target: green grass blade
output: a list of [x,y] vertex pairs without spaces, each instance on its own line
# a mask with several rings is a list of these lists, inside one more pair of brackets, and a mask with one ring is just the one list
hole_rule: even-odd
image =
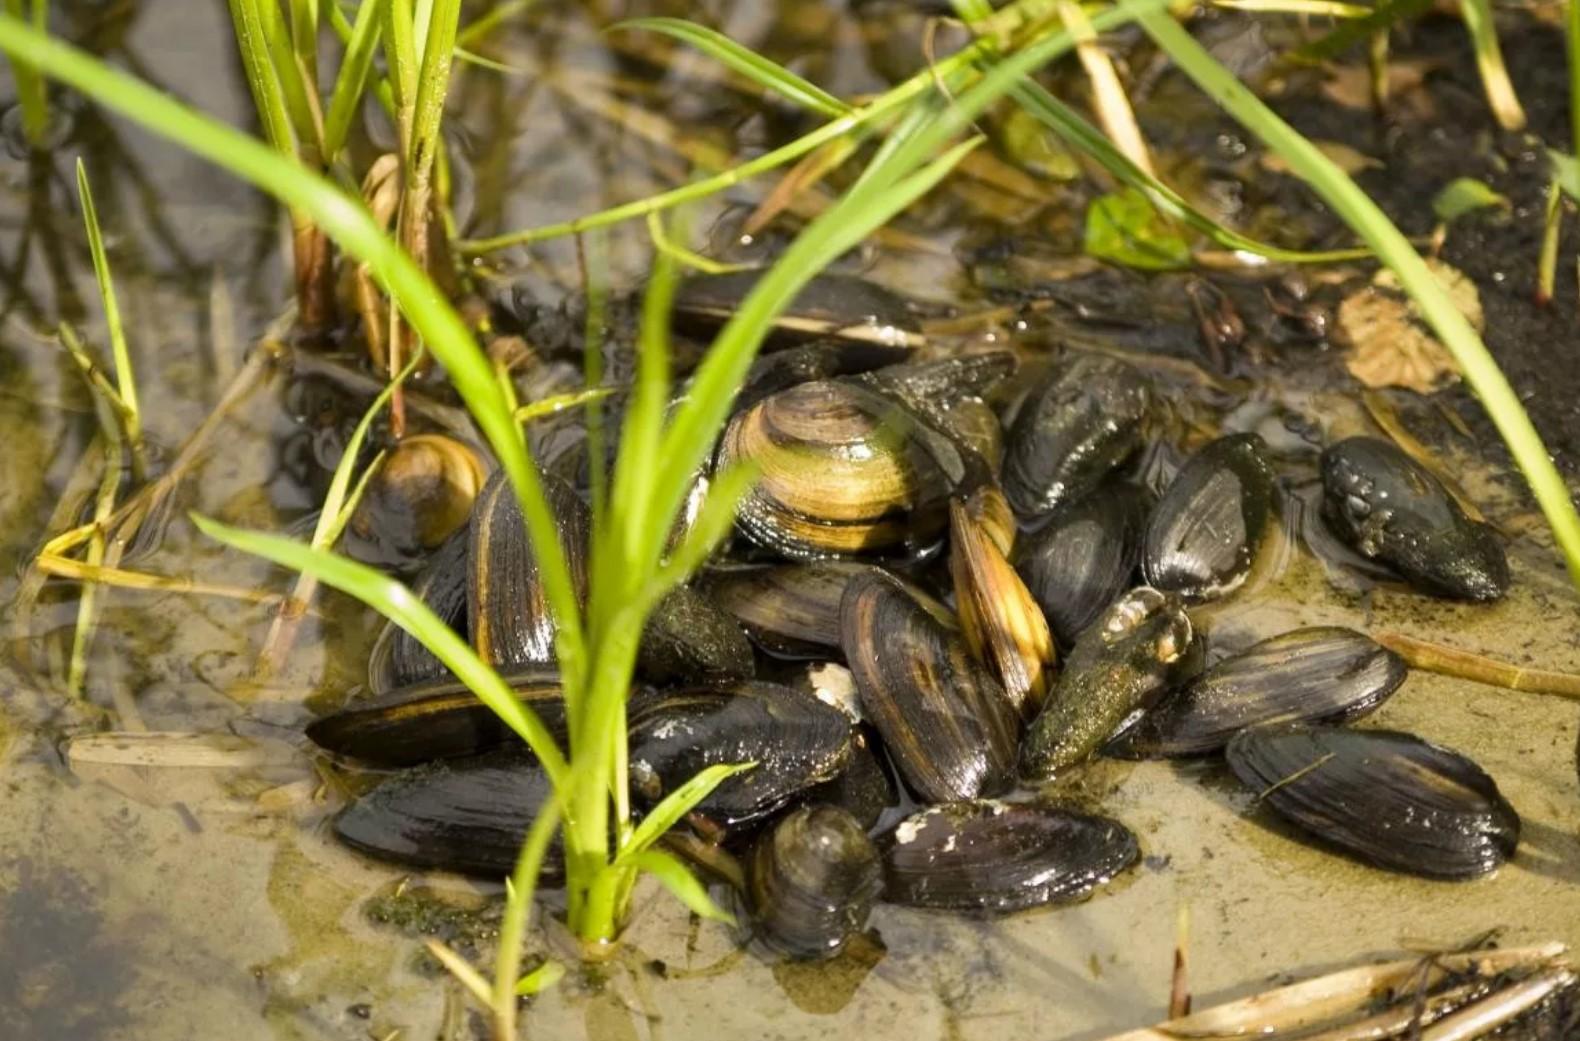
[[345,50],[332,92],[325,124],[324,141],[325,163],[334,163],[344,145],[366,89],[374,56],[379,44],[383,23],[382,14],[389,0],[362,0],[357,10],[356,20],[345,43]]
[[560,807],[552,797],[540,806],[521,848],[508,888],[507,902],[501,926],[493,991],[493,1012],[497,1038],[516,1038],[515,1014],[519,987],[527,981],[520,977],[521,954],[537,880],[550,843],[559,824]]
[[1348,20],[1326,35],[1296,50],[1291,57],[1296,61],[1307,63],[1318,63],[1336,58],[1357,44],[1367,40],[1398,22],[1420,15],[1432,6],[1433,0],[1378,0],[1371,14],[1364,18]]
[[542,963],[538,967],[522,976],[515,985],[514,992],[517,996],[531,996],[552,988],[563,979],[567,971],[563,963],[558,961],[549,960]]
[[76,166],[76,173],[79,198],[114,361],[118,395],[125,412],[127,432],[140,479],[146,470],[142,460],[142,427],[134,370],[93,197],[83,161],[79,156]]
[[430,9],[426,35],[423,39],[414,110],[410,163],[410,169],[425,177],[431,169],[439,145],[444,102],[448,89],[461,0],[434,0]]
[[269,51],[259,13],[258,0],[229,0],[232,21],[245,73],[264,135],[278,152],[295,156],[296,149],[290,114],[287,109],[282,86]]
[[387,75],[399,120],[403,124],[410,119],[410,111],[415,102],[418,63],[417,46],[413,31],[414,15],[411,0],[390,0],[385,13],[385,25],[382,42],[386,58]]
[[341,457],[331,477],[311,542],[313,548],[328,549],[332,547],[338,535],[347,503],[347,497],[357,457],[375,418],[386,406],[396,390],[414,372],[425,356],[418,351],[404,368],[383,387],[366,409],[343,447]]
[[291,569],[311,575],[319,581],[366,604],[417,639],[520,736],[536,754],[557,790],[562,790],[568,777],[566,760],[549,731],[532,709],[521,702],[495,670],[486,664],[468,644],[401,583],[371,567],[305,543],[271,534],[232,527],[193,513],[192,520],[204,534],[220,542]]
[[650,849],[633,858],[633,867],[654,877],[693,913],[702,918],[734,926],[734,916],[716,905],[709,896],[705,887],[685,864],[671,854],[657,849]]
[[1567,0],[1565,11],[1566,48],[1568,57],[1570,90],[1569,95],[1571,122],[1571,151],[1580,155],[1580,0]]
[[718,764],[705,768],[669,794],[643,818],[633,831],[628,841],[611,864],[612,867],[634,866],[639,856],[645,852],[725,780],[755,767],[755,763],[738,764]]
[[538,0],[509,0],[509,2],[495,4],[488,10],[458,32],[456,41],[458,47],[470,47],[479,42],[495,30],[504,22],[530,9]]
[[1290,165],[1393,271],[1456,362],[1504,438],[1547,517],[1575,583],[1580,587],[1580,521],[1565,485],[1519,399],[1483,343],[1412,246],[1370,198],[1320,150],[1281,119],[1170,18],[1150,10],[1140,15],[1142,26],[1183,72]]
[[763,89],[780,95],[796,104],[827,117],[837,117],[851,113],[851,106],[780,65],[712,29],[683,19],[667,17],[650,17],[626,20],[611,26],[609,31],[642,30],[657,32],[691,45]]
[[556,621],[562,669],[568,686],[580,683],[586,667],[578,605],[552,517],[520,429],[494,379],[492,367],[463,322],[429,278],[378,227],[359,200],[351,198],[331,183],[241,132],[191,110],[169,96],[7,16],[0,16],[0,48],[36,65],[43,73],[70,85],[101,104],[226,169],[309,216],[350,255],[367,263],[376,280],[400,305],[436,360],[443,365],[516,489]]
[[280,89],[286,113],[296,138],[297,147],[304,158],[313,162],[321,153],[321,137],[313,102],[309,102],[309,88],[296,61],[296,53],[289,29],[280,13],[278,0],[241,0],[246,4],[250,4]]
[[1073,147],[1085,152],[1113,176],[1125,184],[1142,192],[1154,207],[1227,249],[1251,253],[1285,263],[1322,263],[1363,258],[1371,254],[1365,248],[1322,251],[1300,251],[1284,249],[1243,235],[1223,225],[1195,208],[1182,196],[1137,165],[1095,127],[1035,81],[1029,79],[1011,89],[1011,96],[1028,112],[1058,134]]
[[[13,62],[12,70],[21,109],[24,137],[30,146],[37,147],[42,144],[48,131],[49,117],[45,80],[35,69],[23,62]],[[19,19],[26,17],[25,0],[5,0],[5,11]],[[46,6],[42,0],[33,0],[32,11],[36,27],[42,28],[42,16]]]

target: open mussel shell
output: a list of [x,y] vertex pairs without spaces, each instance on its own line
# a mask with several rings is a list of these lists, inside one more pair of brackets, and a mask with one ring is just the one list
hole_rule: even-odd
[[874,569],[872,565],[843,561],[819,561],[807,563],[732,568],[715,572],[706,579],[707,593],[739,622],[755,644],[771,655],[792,659],[831,660],[840,658],[840,606],[846,585],[853,577]]
[[1240,433],[1227,435],[1208,444],[1185,464],[1154,508],[1144,536],[1142,566],[1148,584],[1196,601],[1224,595],[1239,587],[1250,573],[1264,538],[1269,532],[1273,508],[1274,474],[1265,457],[1266,444],[1258,434]]
[[824,959],[837,954],[851,936],[863,929],[884,883],[879,852],[858,821],[837,806],[813,805],[795,809],[755,842],[748,865],[748,902],[756,935],[772,948],[796,959]]
[[1179,598],[1142,586],[1120,599],[1077,640],[1042,710],[1030,726],[1020,749],[1020,776],[1030,782],[1046,781],[1087,760],[1108,741],[1120,736],[1185,675],[1200,651],[1191,622]]
[[[502,470],[494,474],[478,499],[469,530],[467,565],[468,629],[475,649],[488,662],[505,669],[555,665],[555,627],[533,548],[513,489]],[[578,597],[586,597],[586,560],[590,523],[589,510],[568,483],[545,472],[542,486]]]
[[[822,274],[810,279],[774,322],[772,335],[780,340],[832,338],[911,348],[924,344],[918,321],[904,299],[878,284],[849,275]],[[686,325],[716,327],[733,317],[763,272],[753,270],[694,276],[682,283],[675,294],[674,309],[677,320]]]
[[1407,667],[1400,657],[1363,634],[1343,627],[1322,626],[1298,629],[1264,640],[1240,653],[1221,660],[1154,707],[1108,752],[1141,757],[1168,757],[1207,754],[1222,748],[1236,732],[1251,726],[1291,722],[1345,722],[1364,716],[1378,707],[1406,679]]
[[949,564],[962,634],[975,655],[987,664],[1023,717],[1030,719],[1041,705],[1052,677],[1055,658],[1053,639],[1041,609],[1006,558],[1015,523],[997,489],[982,489],[972,497],[978,505],[974,511],[962,500],[951,501],[951,543]]
[[755,762],[753,769],[726,779],[695,807],[695,815],[727,830],[769,816],[806,789],[837,776],[851,757],[851,722],[844,713],[808,694],[768,682],[745,682],[716,687],[657,693],[631,701],[628,758],[633,791],[650,806],[709,766]]
[[1386,564],[1419,590],[1433,595],[1472,601],[1496,600],[1506,593],[1511,578],[1503,547],[1489,525],[1470,519],[1436,476],[1392,443],[1375,438],[1353,437],[1328,447],[1322,454],[1323,516],[1336,534],[1365,557]]
[[853,579],[846,589],[842,609],[842,641],[848,666],[856,681],[863,716],[875,726],[906,783],[922,802],[944,802],[1002,792],[1012,784],[1020,721],[1015,706],[986,668],[973,657],[959,632],[948,628],[906,586],[886,574],[876,571]]
[[933,909],[1006,913],[1050,903],[1079,900],[1133,864],[1139,854],[1136,838],[1125,826],[1111,819],[1034,804],[979,800],[932,807],[908,817],[877,840],[884,859],[886,901]]
[[[414,636],[390,621],[381,631],[369,655],[368,686],[377,695],[450,676],[448,668]],[[414,584],[413,593],[441,620],[465,638],[467,631],[467,610],[468,594],[466,574],[467,532],[459,531],[442,545]]]
[[935,539],[944,526],[947,496],[965,474],[958,448],[902,406],[849,382],[824,380],[801,384],[773,395],[731,418],[719,450],[719,468],[738,462],[755,464],[760,476],[738,505],[737,526],[753,542],[793,559],[805,560],[915,548]]
[[692,683],[751,679],[755,670],[755,658],[747,635],[732,616],[713,601],[687,585],[673,590],[661,600],[647,620],[638,653],[638,668],[645,679],[657,684],[676,682]]
[[[317,746],[336,755],[387,768],[414,766],[432,760],[470,756],[519,739],[497,714],[464,685],[453,681],[439,681],[418,685],[354,703],[309,725],[306,734]],[[565,739],[565,710],[561,687],[555,678],[524,676],[507,680],[520,701],[535,712],[559,742]]]
[[[551,784],[537,761],[526,752],[498,752],[483,756],[415,769],[388,780],[351,803],[334,820],[335,833],[347,844],[374,857],[412,867],[496,878],[510,875],[533,817],[553,794]],[[562,861],[556,842],[545,862],[546,881],[557,881],[562,875]]]
[[1067,649],[1132,582],[1140,559],[1141,539],[1147,515],[1147,498],[1137,485],[1107,481],[1092,493],[1058,508],[1043,527],[1018,538],[1014,556],[1015,567],[1039,606],[1058,644]]
[[1513,854],[1519,841],[1520,819],[1487,773],[1465,756],[1403,732],[1298,724],[1279,727],[1259,727],[1242,731],[1227,745],[1226,758],[1240,780],[1284,817],[1313,834],[1366,861],[1395,870],[1432,877],[1462,879],[1488,874]]
[[1006,438],[1003,471],[1003,488],[1016,512],[1023,517],[1041,516],[1064,502],[1081,498],[1141,447],[1145,436],[1144,425],[1151,408],[1151,393],[1144,377],[1130,365],[1104,356],[1082,354],[1060,367],[1032,391],[1017,413]]

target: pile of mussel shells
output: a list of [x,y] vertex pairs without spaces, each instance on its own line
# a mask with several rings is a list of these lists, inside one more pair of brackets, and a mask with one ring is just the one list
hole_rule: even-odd
[[[1285,534],[1283,480],[1302,468],[1321,484],[1321,524],[1354,552],[1423,594],[1483,602],[1503,595],[1510,575],[1497,534],[1467,514],[1431,472],[1388,441],[1358,436],[1282,459],[1255,433],[1233,432],[1190,446],[1169,441],[1171,394],[1130,363],[1099,352],[1068,350],[1031,378],[1006,351],[935,357],[903,302],[854,278],[820,279],[755,365],[716,448],[715,466],[749,461],[762,476],[739,507],[736,539],[689,585],[663,601],[645,629],[628,714],[631,799],[648,808],[708,764],[756,762],[703,800],[685,824],[697,841],[736,864],[740,899],[762,943],[793,958],[829,957],[865,926],[875,902],[989,915],[1083,898],[1136,863],[1140,842],[1123,824],[1075,803],[1062,782],[1094,758],[1222,756],[1257,800],[1325,845],[1381,867],[1433,877],[1468,878],[1491,872],[1515,851],[1521,822],[1488,775],[1464,756],[1407,734],[1345,727],[1378,708],[1406,679],[1403,661],[1361,632],[1328,626],[1294,629],[1250,646],[1214,646],[1202,607],[1256,585]],[[410,866],[502,876],[547,785],[533,757],[412,638],[392,627],[376,642],[366,694],[308,729],[318,746],[368,771],[394,771],[341,812],[335,831],[358,850]],[[512,680],[515,689],[563,739],[565,721],[554,669],[552,625],[515,498],[496,473],[478,493],[468,524],[437,549],[415,588],[428,604]],[[588,509],[586,445],[570,419],[537,449],[575,581],[585,586]],[[687,321],[715,321],[726,286],[703,278],[681,291]]]

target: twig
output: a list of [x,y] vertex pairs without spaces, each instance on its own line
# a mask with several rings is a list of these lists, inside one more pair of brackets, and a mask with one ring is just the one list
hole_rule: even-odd
[[1374,640],[1401,656],[1410,667],[1512,690],[1580,699],[1580,675],[1549,670],[1529,668],[1440,644],[1391,631],[1371,634]]
[[185,578],[134,571],[92,564],[66,557],[42,556],[35,563],[45,574],[57,577],[124,588],[211,596],[262,604],[274,604],[282,598],[278,595],[250,588],[207,583]]

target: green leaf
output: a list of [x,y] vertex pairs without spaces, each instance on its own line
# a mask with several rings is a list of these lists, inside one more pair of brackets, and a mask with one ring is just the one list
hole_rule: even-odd
[[206,535],[225,544],[317,578],[322,583],[358,599],[419,640],[430,651],[527,743],[538,757],[558,792],[564,788],[568,770],[562,753],[540,718],[513,693],[501,677],[456,633],[404,585],[369,566],[295,540],[276,535],[231,527],[194,513],[191,521]]
[[345,50],[332,92],[324,132],[325,163],[333,163],[344,145],[353,119],[361,103],[382,31],[382,12],[389,0],[361,0],[345,46]]
[[733,915],[716,905],[709,896],[705,887],[684,863],[669,853],[654,848],[637,855],[632,862],[634,867],[655,877],[692,912],[700,917],[730,925],[736,924]]
[[[343,447],[341,457],[333,473],[311,541],[313,547],[323,549],[332,548],[349,516],[348,490],[351,486],[352,473],[366,436],[379,412],[383,410],[395,392],[416,369],[425,356],[423,351],[417,351],[406,365],[385,386],[369,405]],[[370,466],[359,482],[365,484],[377,466]]]
[[627,20],[615,24],[610,30],[647,30],[661,33],[690,44],[764,89],[779,94],[792,102],[825,116],[834,117],[845,115],[852,111],[849,105],[780,65],[711,29],[682,19],[666,17],[653,17]]
[[645,816],[632,832],[627,843],[614,860],[612,866],[636,866],[641,855],[726,779],[755,767],[755,763],[738,764],[718,764],[705,768],[666,796]]
[[141,460],[141,419],[134,371],[94,200],[83,161],[79,156],[76,166],[77,184],[89,246],[115,364],[118,396],[124,408],[128,435],[137,459]]
[[1511,205],[1508,199],[1480,180],[1467,177],[1460,177],[1453,180],[1438,193],[1432,202],[1433,211],[1440,222],[1448,223],[1476,210],[1488,208],[1507,208]]
[[551,960],[546,960],[534,969],[521,977],[516,984],[513,992],[518,996],[529,996],[537,994],[554,986],[565,976],[566,970],[563,963]]
[[1085,226],[1084,249],[1090,255],[1141,270],[1169,270],[1188,267],[1191,261],[1190,248],[1183,238],[1161,217],[1143,194],[1134,189],[1126,189],[1118,193],[1101,196],[1089,206]]
[[1549,149],[1547,153],[1552,167],[1554,179],[1561,189],[1575,201],[1580,203],[1580,158],[1555,150]]

